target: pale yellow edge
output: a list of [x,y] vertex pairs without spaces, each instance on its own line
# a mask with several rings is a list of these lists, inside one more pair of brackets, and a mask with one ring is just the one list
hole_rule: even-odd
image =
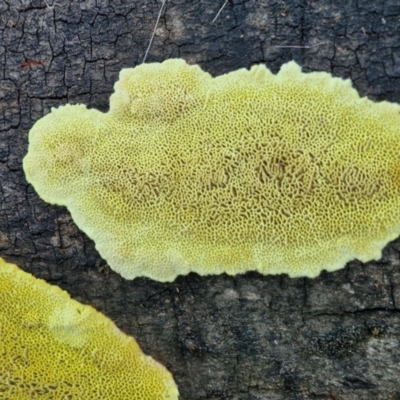
[[152,357],[144,353],[139,346],[134,338],[126,334],[117,327],[114,322],[91,306],[82,304],[71,298],[71,297],[68,293],[57,286],[49,284],[43,279],[37,278],[21,269],[15,264],[6,262],[3,258],[0,257],[0,274],[15,274],[19,279],[32,284],[37,287],[42,289],[51,295],[55,295],[64,298],[66,302],[80,310],[89,309],[91,313],[98,317],[97,322],[111,329],[108,330],[115,333],[116,337],[121,342],[133,343],[134,345],[139,351],[140,356],[144,358],[149,366],[151,364],[162,370],[165,387],[167,391],[165,400],[177,400],[179,397],[179,392],[171,372],[159,362]]

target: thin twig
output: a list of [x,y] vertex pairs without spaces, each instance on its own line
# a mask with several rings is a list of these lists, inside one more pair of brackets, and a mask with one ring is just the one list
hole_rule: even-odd
[[155,34],[157,28],[159,23],[160,18],[162,14],[163,9],[166,2],[166,0],[162,0],[162,2],[158,15],[154,29],[148,46],[142,62],[144,64],[152,44]]
[[212,24],[216,21],[223,9],[226,5],[228,2],[228,0],[226,0],[222,6],[219,10],[215,17],[211,23]]
[[318,43],[311,45],[305,45],[301,46],[297,45],[278,45],[272,47],[279,48],[299,48],[297,49],[306,48],[311,48],[319,46],[323,44],[329,43],[331,41],[326,41]]
[[55,9],[54,8],[54,3],[51,7],[46,0],[43,0],[46,5],[47,8],[51,10]]

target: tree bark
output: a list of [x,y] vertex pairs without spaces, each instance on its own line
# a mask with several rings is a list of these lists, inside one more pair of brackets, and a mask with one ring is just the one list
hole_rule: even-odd
[[[75,299],[91,305],[108,316],[125,332],[135,337],[144,351],[167,366],[174,376],[183,399],[274,399],[400,399],[400,295],[400,239],[386,246],[381,261],[364,264],[354,261],[340,271],[322,274],[314,279],[291,279],[286,276],[263,276],[254,272],[236,276],[182,276],[172,283],[160,283],[147,279],[125,280],[109,269],[96,251],[93,242],[77,228],[65,208],[44,203],[24,178],[22,159],[27,152],[28,132],[33,123],[53,107],[68,103],[82,103],[105,112],[120,69],[141,64],[162,2],[149,0],[0,0],[0,256],[39,277],[68,291]],[[146,62],[181,57],[215,75],[263,62],[276,73],[284,62],[294,59],[307,71],[322,70],[344,78],[350,78],[361,95],[377,100],[400,101],[400,6],[398,0],[228,0],[167,0]],[[223,5],[217,19],[212,22]]]

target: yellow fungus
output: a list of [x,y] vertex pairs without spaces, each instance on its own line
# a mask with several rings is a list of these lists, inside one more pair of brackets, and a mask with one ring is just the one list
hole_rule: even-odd
[[276,76],[261,65],[213,78],[197,66],[189,66],[182,60],[169,60],[162,63],[140,65],[133,69],[122,70],[111,99],[109,113],[86,109],[84,105],[66,106],[56,109],[36,123],[29,134],[29,151],[23,162],[27,178],[44,200],[68,207],[76,224],[95,241],[97,249],[113,269],[126,278],[145,276],[162,281],[171,281],[178,275],[194,271],[200,274],[237,273],[253,270],[266,274],[286,273],[292,276],[316,277],[323,268],[332,272],[356,257],[363,262],[380,257],[383,246],[400,235],[400,106],[386,102],[376,103],[360,97],[349,81],[336,78],[324,72],[302,73],[296,62],[287,63]]
[[0,398],[10,400],[37,399],[128,400],[178,400],[178,391],[171,375],[165,368],[150,357],[143,354],[135,340],[121,332],[109,319],[89,306],[83,305],[71,299],[67,293],[20,270],[17,266],[0,259]]

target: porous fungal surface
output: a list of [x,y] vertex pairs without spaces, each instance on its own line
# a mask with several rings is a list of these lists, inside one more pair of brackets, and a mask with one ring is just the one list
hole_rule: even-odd
[[0,399],[12,400],[42,399],[47,400],[75,399],[86,400],[178,400],[178,391],[171,375],[165,368],[150,357],[143,354],[135,340],[122,332],[107,318],[91,307],[83,305],[71,299],[67,293],[20,270],[17,266],[5,263],[0,257]]
[[202,275],[222,273],[235,274],[253,270],[266,274],[286,273],[292,276],[316,277],[323,269],[330,271],[341,268],[352,259],[366,261],[379,258],[384,244],[400,235],[400,105],[385,102],[375,103],[358,95],[349,81],[336,78],[324,72],[303,73],[295,62],[286,63],[276,76],[262,65],[239,70],[214,78],[196,66],[189,66],[182,60],[172,60],[122,70],[111,99],[109,113],[104,113],[79,105],[59,107],[37,122],[29,133],[29,151],[24,160],[25,176],[45,201],[67,206],[78,226],[94,240],[98,250],[112,268],[128,279],[145,276],[162,281],[171,281],[178,275],[194,271]]

